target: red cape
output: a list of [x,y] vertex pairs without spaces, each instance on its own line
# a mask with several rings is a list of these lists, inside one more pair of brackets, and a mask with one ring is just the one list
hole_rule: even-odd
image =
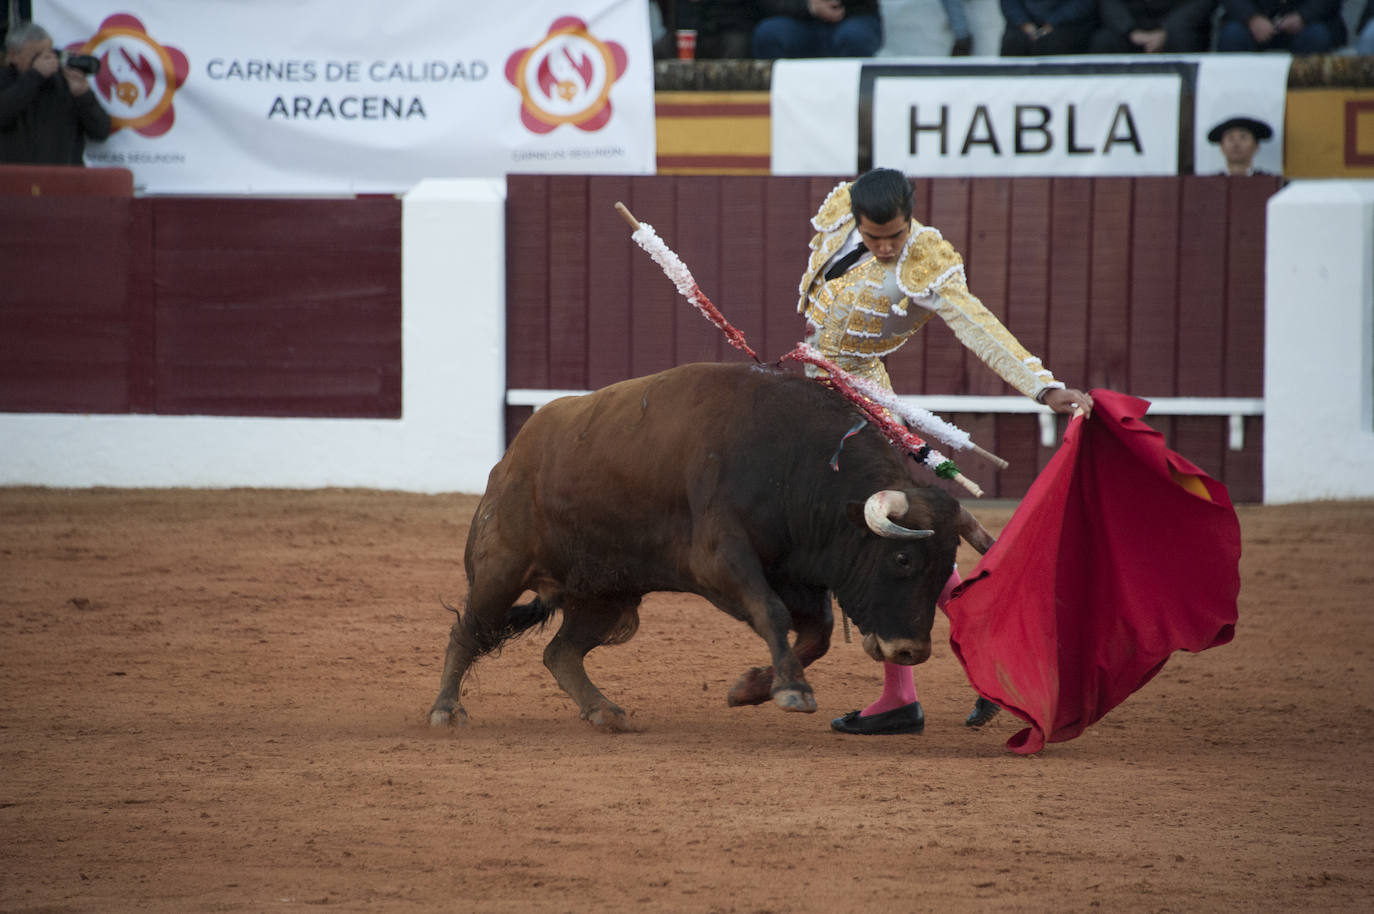
[[1032,725],[1007,741],[1010,751],[1026,754],[1038,752],[1046,743],[1071,740],[1151,679],[1176,649],[1197,652],[1232,640],[1236,619],[1241,544],[1239,525],[1225,487],[1163,444],[1163,436],[1141,421],[1149,402],[1107,390],[1092,390],[1095,406],[1089,419],[1072,419],[1060,449],[1031,487],[999,539],[948,602],[952,646],[976,691]]

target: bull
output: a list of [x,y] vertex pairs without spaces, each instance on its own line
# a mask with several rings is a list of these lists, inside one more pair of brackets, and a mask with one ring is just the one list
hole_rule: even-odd
[[464,558],[469,590],[466,607],[451,628],[439,692],[428,718],[433,726],[467,722],[459,688],[475,660],[562,611],[562,624],[544,650],[544,664],[591,724],[609,731],[630,729],[624,710],[603,695],[586,674],[583,657],[595,647],[626,642],[637,631],[641,598],[653,591],[694,592],[751,627],[768,645],[772,665],[746,670],[727,693],[731,707],[772,701],[787,711],[812,712],[817,706],[803,669],[828,651],[833,624],[830,594],[863,634],[864,650],[873,657],[911,666],[927,660],[936,601],[953,566],[960,532],[982,550],[992,540],[954,498],[939,489],[914,485],[905,459],[839,395],[812,380],[751,364],[690,364],[551,403],[530,417],[492,472],[470,527]]

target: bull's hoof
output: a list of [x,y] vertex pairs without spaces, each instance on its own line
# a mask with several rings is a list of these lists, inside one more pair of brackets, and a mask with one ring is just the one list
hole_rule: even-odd
[[612,733],[635,732],[635,728],[630,723],[627,716],[623,710],[615,706],[607,707],[603,706],[584,712],[579,716],[601,732]]
[[740,676],[727,695],[727,705],[733,707],[762,704],[770,698],[773,673],[772,668],[756,668],[748,670]]
[[782,710],[809,713],[816,712],[818,706],[812,693],[796,689],[782,689],[773,694],[773,700]]
[[448,726],[457,726],[462,727],[467,725],[467,714],[463,708],[459,707],[454,709],[446,709],[436,708],[432,709],[429,715],[429,723],[431,727],[438,728]]

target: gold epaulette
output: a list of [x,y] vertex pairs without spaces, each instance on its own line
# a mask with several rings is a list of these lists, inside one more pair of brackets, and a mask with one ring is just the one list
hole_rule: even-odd
[[852,219],[850,192],[851,182],[841,182],[827,196],[811,221],[816,230],[823,233],[833,231],[846,221]]
[[902,255],[897,275],[898,285],[907,296],[915,298],[931,294],[952,277],[963,273],[963,262],[961,256],[936,228],[922,225],[913,219],[910,238]]
[[843,244],[854,224],[854,218],[850,209],[849,182],[842,182],[830,192],[811,221],[817,232],[810,241],[811,254],[807,268],[799,283],[798,314],[805,314],[808,306],[808,292],[824,266]]

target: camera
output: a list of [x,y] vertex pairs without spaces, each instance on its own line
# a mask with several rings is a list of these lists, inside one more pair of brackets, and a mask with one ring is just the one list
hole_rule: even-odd
[[61,65],[75,69],[88,75],[95,75],[100,70],[100,61],[96,56],[78,54],[62,51],[59,56]]

